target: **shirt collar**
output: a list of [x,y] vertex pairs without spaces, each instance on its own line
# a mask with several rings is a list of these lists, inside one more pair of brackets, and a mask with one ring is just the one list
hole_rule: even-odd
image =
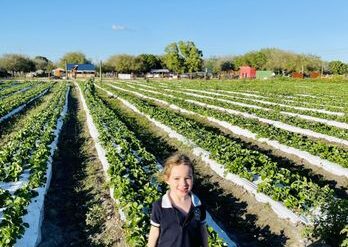
[[[165,195],[162,196],[162,200],[161,205],[162,208],[171,208],[173,207],[169,197],[169,191],[167,191]],[[201,201],[200,200],[196,195],[191,192],[191,198],[193,206],[196,207],[201,205]]]

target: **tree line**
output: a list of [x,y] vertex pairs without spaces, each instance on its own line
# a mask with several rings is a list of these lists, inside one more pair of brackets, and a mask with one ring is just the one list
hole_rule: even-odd
[[[102,63],[102,72],[132,73],[137,74],[143,74],[151,71],[151,69],[161,69],[165,68],[176,74],[191,73],[196,72],[207,71],[215,75],[226,72],[238,71],[239,67],[246,65],[254,67],[258,70],[269,70],[281,75],[286,75],[295,72],[309,73],[315,71],[331,74],[348,74],[348,65],[340,61],[323,61],[317,56],[309,54],[298,54],[291,52],[273,48],[262,49],[258,51],[252,51],[242,55],[237,56],[213,57],[203,59],[203,52],[191,41],[181,41],[168,44],[165,48],[163,55],[143,54],[136,56],[125,54],[112,55]],[[80,52],[68,52],[55,63],[43,56],[37,56],[33,58],[19,54],[6,54],[0,57],[0,75],[6,73],[14,75],[15,72],[25,72],[42,71],[46,73],[57,67],[65,68],[66,63],[82,64],[83,63],[92,63],[91,59],[87,59],[86,55]]]

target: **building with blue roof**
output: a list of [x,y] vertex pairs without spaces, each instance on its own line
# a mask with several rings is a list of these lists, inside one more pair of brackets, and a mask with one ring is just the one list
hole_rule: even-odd
[[67,64],[67,70],[69,79],[70,78],[88,78],[95,77],[96,75],[96,69],[94,65],[92,64]]

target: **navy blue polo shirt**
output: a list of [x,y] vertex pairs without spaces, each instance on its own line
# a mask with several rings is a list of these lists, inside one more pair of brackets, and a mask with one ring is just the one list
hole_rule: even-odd
[[179,210],[177,208],[173,207],[169,197],[169,191],[163,197],[152,205],[151,225],[160,228],[160,235],[157,243],[157,247],[203,247],[200,227],[206,223],[206,210],[197,196],[191,193],[192,204],[189,212],[186,216]]

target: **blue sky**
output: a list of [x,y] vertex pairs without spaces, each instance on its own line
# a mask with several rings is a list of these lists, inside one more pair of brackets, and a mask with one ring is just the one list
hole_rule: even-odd
[[300,53],[317,55],[328,61],[337,59],[348,63],[348,1],[344,0],[238,0],[146,0],[98,0],[59,0],[41,0],[23,1],[0,0],[0,55],[7,53],[20,53],[30,56],[43,55],[56,62],[61,57],[67,52],[74,51],[81,51],[94,61],[104,60],[115,54],[128,54],[137,55],[142,53],[163,54],[165,46],[172,42],[182,40],[195,42],[196,46],[203,51],[204,57],[244,54],[249,51],[265,48],[276,48]]

